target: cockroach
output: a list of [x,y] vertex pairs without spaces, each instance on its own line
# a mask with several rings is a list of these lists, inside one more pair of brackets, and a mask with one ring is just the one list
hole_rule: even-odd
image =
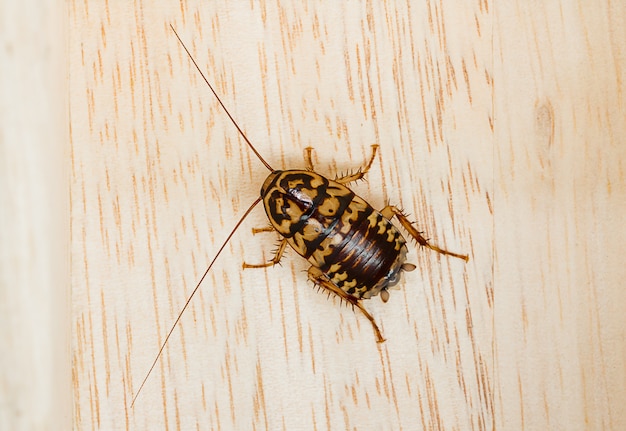
[[417,266],[405,262],[407,252],[406,241],[391,220],[395,216],[399,223],[417,243],[441,254],[468,260],[468,256],[447,251],[431,244],[414,226],[403,212],[395,206],[389,205],[378,211],[351,190],[347,185],[363,178],[367,174],[375,159],[378,145],[372,145],[372,154],[366,165],[355,172],[331,180],[315,171],[312,160],[312,147],[305,148],[305,169],[287,170],[275,170],[263,159],[234,119],[202,71],[174,28],[170,26],[191,61],[245,142],[260,161],[270,172],[260,190],[260,195],[245,212],[219,249],[185,303],[162,344],[157,355],[133,400],[133,404],[161,355],[166,344],[184,312],[220,254],[244,220],[258,203],[262,201],[271,226],[259,229],[253,229],[253,233],[266,232],[276,232],[282,237],[274,257],[266,263],[256,264],[243,263],[243,268],[265,268],[279,264],[287,245],[311,263],[307,277],[319,288],[335,295],[357,309],[371,322],[378,343],[385,341],[374,319],[361,303],[361,299],[368,299],[379,294],[384,303],[389,299],[388,289],[398,283],[403,271],[413,271]]

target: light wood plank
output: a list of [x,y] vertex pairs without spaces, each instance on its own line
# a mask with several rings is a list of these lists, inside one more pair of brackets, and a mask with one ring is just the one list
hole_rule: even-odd
[[65,26],[66,14],[62,2],[56,0],[15,2],[0,0],[0,430],[71,430],[72,417],[70,338],[69,227],[68,177],[67,164],[68,159],[67,60]]
[[[587,9],[516,6],[392,2],[346,6],[320,1],[297,5],[232,2],[190,2],[165,4],[70,2],[72,154],[72,215],[75,429],[495,429],[582,429],[588,424],[619,428],[625,419],[619,407],[624,399],[624,331],[618,260],[623,230],[616,226],[624,188],[618,141],[624,129],[620,74],[624,42],[615,35],[623,12],[600,3]],[[381,325],[388,342],[378,346],[366,320],[313,290],[306,280],[306,264],[291,252],[280,268],[241,271],[241,262],[268,259],[275,239],[249,233],[251,227],[267,223],[259,207],[231,241],[178,327],[133,409],[129,404],[166,334],[200,275],[238,219],[256,196],[267,173],[238,136],[169,30],[171,22],[177,29],[243,129],[274,168],[303,167],[302,148],[315,146],[317,169],[331,175],[363,164],[372,143],[380,143],[381,154],[365,183],[354,188],[378,208],[388,199],[401,204],[435,242],[471,255],[469,264],[413,249],[409,260],[419,265],[383,305],[377,298],[365,304]],[[602,84],[581,79],[603,71]],[[590,224],[598,236],[580,236]],[[568,152],[572,141],[585,157]],[[569,71],[586,64],[576,80]],[[585,51],[576,50],[578,40],[587,43]]]
[[544,5],[519,2],[513,7],[496,5],[495,50],[502,56],[495,64],[495,83],[497,185],[494,208],[495,248],[495,370],[498,404],[496,423],[502,429],[620,430],[626,428],[626,326],[623,251],[626,235],[622,218],[626,194],[626,178],[624,174],[626,123],[623,85],[626,45],[624,26],[626,8],[622,2],[548,2]]

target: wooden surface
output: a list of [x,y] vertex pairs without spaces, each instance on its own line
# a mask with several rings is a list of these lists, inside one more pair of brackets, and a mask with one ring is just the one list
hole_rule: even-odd
[[[68,2],[70,44],[72,332],[75,429],[467,430],[626,429],[626,330],[623,249],[626,238],[621,215],[626,197],[624,84],[626,7],[620,2],[469,3],[392,2],[352,3],[196,2]],[[268,234],[252,235],[250,229],[267,223],[260,207],[243,223],[194,299],[133,408],[129,405],[184,301],[233,226],[254,199],[268,172],[245,146],[168,27],[175,26],[249,138],[274,168],[303,168],[302,148],[313,145],[317,171],[330,175],[362,166],[375,142],[381,151],[367,180],[354,189],[379,209],[388,200],[405,208],[434,242],[470,256],[468,264],[411,247],[408,261],[418,264],[384,305],[378,298],[366,302],[388,341],[378,346],[367,320],[312,288],[306,277],[307,264],[291,251],[278,268],[242,271],[241,263],[268,260],[277,239]]]
[[69,206],[68,167],[69,161],[67,90],[66,12],[62,1],[52,0],[15,2],[10,0],[0,0],[0,430],[14,431],[31,430],[61,431],[72,429],[72,411],[70,335]]

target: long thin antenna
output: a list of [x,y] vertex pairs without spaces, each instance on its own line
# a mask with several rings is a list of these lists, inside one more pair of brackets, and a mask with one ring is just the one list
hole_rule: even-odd
[[229,118],[245,141],[254,153],[269,171],[274,173],[274,169],[268,164],[254,147],[231,115],[228,110],[223,103],[217,93],[209,82],[186,46],[172,25],[170,24],[172,30],[183,47],[192,62],[212,92],[215,96],[219,103],[226,113]]
[[147,380],[157,363],[169,339],[180,320],[185,310],[187,309],[190,302],[197,291],[213,265],[235,232],[253,209],[261,200],[261,196],[254,201],[254,202],[246,211],[230,233],[218,251],[185,303],[168,333],[159,350],[157,355],[144,379],[141,384],[131,403],[131,408],[133,407],[136,400]]

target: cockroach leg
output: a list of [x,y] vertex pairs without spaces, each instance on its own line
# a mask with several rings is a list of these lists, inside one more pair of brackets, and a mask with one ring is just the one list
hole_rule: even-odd
[[371,314],[364,308],[358,299],[342,290],[333,284],[319,268],[311,266],[308,271],[308,276],[311,281],[317,285],[322,287],[328,291],[333,293],[350,304],[357,307],[371,323],[378,343],[381,343],[385,341],[380,330]]
[[313,148],[311,147],[306,147],[304,150],[305,168],[308,171],[314,172],[314,166],[312,160],[312,152]]
[[345,185],[363,178],[367,174],[371,167],[376,157],[379,145],[375,144],[371,146],[372,150],[372,154],[368,162],[365,167],[361,168],[355,173],[346,175],[342,177],[336,179],[335,181],[341,184]]
[[395,216],[403,227],[419,244],[439,253],[445,255],[447,255],[469,261],[469,256],[452,252],[438,247],[429,243],[427,239],[423,237],[410,220],[403,214],[401,210],[394,206],[388,205],[379,212],[387,219],[390,220]]
[[276,230],[271,226],[265,226],[267,227],[257,228],[252,228],[252,233],[254,234],[268,232],[273,232]]
[[244,262],[241,266],[245,269],[250,268],[262,268],[271,267],[279,263],[284,253],[286,247],[288,243],[286,238],[281,240],[281,241],[275,254],[274,258],[269,261],[265,263],[257,264],[248,264]]

